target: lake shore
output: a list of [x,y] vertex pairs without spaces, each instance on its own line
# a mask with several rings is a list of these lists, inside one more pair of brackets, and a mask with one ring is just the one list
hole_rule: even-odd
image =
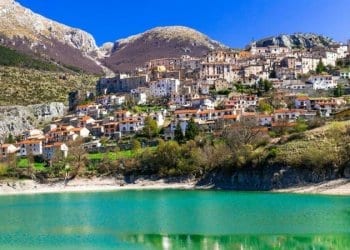
[[[191,180],[184,182],[168,182],[164,180],[151,181],[149,180],[138,180],[131,184],[120,183],[115,178],[99,178],[85,179],[79,178],[68,182],[66,185],[63,181],[45,184],[40,184],[32,180],[0,180],[0,196],[9,195],[25,195],[53,193],[103,192],[129,190],[148,190],[171,189],[184,189],[188,190],[199,189],[210,189],[210,186],[196,186],[196,182]],[[284,193],[317,194],[334,195],[350,195],[350,179],[339,179],[337,180],[329,181],[316,184],[311,184],[303,186],[274,190],[271,192]]]
[[178,183],[169,183],[163,180],[152,181],[146,180],[139,180],[132,184],[121,183],[113,178],[95,178],[87,179],[79,178],[70,181],[66,184],[62,181],[45,184],[41,184],[32,180],[0,180],[0,196],[9,195],[39,194],[54,193],[68,193],[91,192],[106,192],[110,191],[133,190],[137,190],[180,189],[195,189],[195,182],[191,181]]

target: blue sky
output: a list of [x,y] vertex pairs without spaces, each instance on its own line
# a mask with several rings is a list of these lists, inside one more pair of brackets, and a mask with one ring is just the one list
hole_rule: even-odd
[[135,1],[101,0],[97,1],[93,0],[60,0],[56,1],[42,0],[17,0],[23,5],[42,15],[68,25],[86,30],[94,36],[98,45],[108,41],[114,41],[146,30],[157,26],[178,25],[189,26],[206,34],[212,38],[232,47],[243,47],[253,39],[257,39],[272,35],[299,32],[312,32],[326,35],[343,42],[350,38],[350,0],[213,0],[209,1],[205,0],[198,1],[184,0],[167,1],[151,0]]

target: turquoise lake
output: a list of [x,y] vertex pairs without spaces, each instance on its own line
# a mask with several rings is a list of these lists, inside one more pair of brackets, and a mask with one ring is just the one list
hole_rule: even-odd
[[0,197],[0,249],[165,249],[350,249],[350,197],[334,196],[258,193],[215,191],[196,191],[160,190],[158,191],[125,191],[94,193],[50,194]]

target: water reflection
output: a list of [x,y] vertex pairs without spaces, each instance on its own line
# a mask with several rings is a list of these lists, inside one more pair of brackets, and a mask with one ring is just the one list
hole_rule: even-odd
[[150,249],[161,249],[165,250],[176,249],[206,249],[210,250],[239,249],[241,250],[246,249],[252,250],[259,249],[349,249],[350,243],[350,234],[328,235],[237,235],[215,236],[189,235],[162,235],[150,234],[146,235],[142,234],[136,235],[119,235],[117,240],[137,245],[142,245]]

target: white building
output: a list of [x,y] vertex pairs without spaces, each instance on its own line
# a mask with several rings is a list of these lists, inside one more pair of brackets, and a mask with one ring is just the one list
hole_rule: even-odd
[[350,70],[344,70],[346,71],[341,71],[340,74],[340,78],[345,79],[350,79]]
[[326,90],[329,89],[337,87],[337,83],[338,77],[336,77],[329,75],[317,75],[315,76],[311,76],[308,80],[308,82],[312,83],[313,89],[317,90],[318,89]]
[[44,146],[43,151],[43,158],[50,160],[51,160],[55,153],[56,152],[61,152],[64,158],[67,158],[68,154],[68,146],[64,143],[54,143],[56,144],[48,145]]
[[42,155],[43,153],[43,145],[41,140],[26,140],[18,143],[19,149],[19,156],[23,156],[34,155],[32,156]]
[[310,72],[311,71],[315,71],[320,61],[320,58],[318,58],[310,56],[304,56],[299,59],[301,61],[297,61],[296,64],[296,69],[300,72],[298,73],[306,74]]
[[0,144],[0,159],[3,159],[8,157],[8,155],[13,154],[19,150],[14,145],[10,144]]
[[170,78],[166,78],[150,84],[150,94],[151,96],[160,97],[165,97],[178,94],[180,83],[181,82],[177,79]]

